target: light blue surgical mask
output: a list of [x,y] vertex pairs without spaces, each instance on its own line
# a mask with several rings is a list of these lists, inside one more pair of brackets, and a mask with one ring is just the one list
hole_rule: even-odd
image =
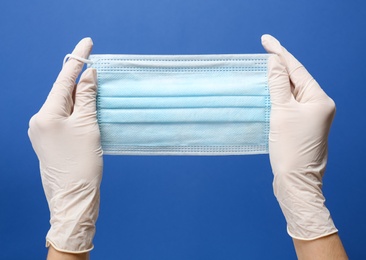
[[97,108],[98,122],[100,127],[102,147],[105,154],[128,155],[231,155],[268,153],[268,144],[270,109],[270,101],[267,74],[267,61],[270,54],[236,54],[234,55],[92,55],[88,58],[94,63],[90,66],[97,70],[98,80]]

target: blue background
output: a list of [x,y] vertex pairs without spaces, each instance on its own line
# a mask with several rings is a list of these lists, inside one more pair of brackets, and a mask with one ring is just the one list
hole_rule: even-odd
[[[49,215],[39,176],[38,161],[27,136],[28,120],[42,105],[61,67],[63,58],[82,37],[89,36],[94,40],[94,53],[180,54],[233,53],[264,53],[259,37],[266,32],[274,35],[302,62],[337,104],[337,112],[330,135],[328,168],[324,180],[324,190],[328,205],[347,251],[351,259],[366,259],[364,246],[366,241],[365,176],[365,76],[366,8],[363,0],[346,1],[234,0],[195,0],[69,1],[20,1],[14,0],[0,2],[0,55],[1,95],[0,110],[2,114],[0,133],[0,259],[44,259],[47,251],[44,247],[44,238],[49,227]],[[286,234],[285,221],[271,190],[272,175],[267,155],[253,156],[205,157],[133,157],[105,156],[105,167],[102,188],[102,202],[92,259],[172,259],[176,260],[215,259],[295,259],[295,254],[290,237]]]

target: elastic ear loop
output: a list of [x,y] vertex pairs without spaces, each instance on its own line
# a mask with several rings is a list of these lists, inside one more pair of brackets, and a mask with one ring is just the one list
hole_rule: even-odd
[[68,60],[69,59],[75,59],[84,63],[90,64],[94,64],[92,63],[94,62],[88,59],[83,58],[72,54],[67,54],[64,58],[63,62],[63,66]]

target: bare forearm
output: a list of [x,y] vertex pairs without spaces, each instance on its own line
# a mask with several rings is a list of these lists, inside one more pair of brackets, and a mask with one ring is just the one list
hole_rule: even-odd
[[297,256],[299,260],[348,260],[348,258],[344,248],[338,234],[336,233],[331,235],[317,239],[309,241],[293,239],[294,244]]
[[89,253],[74,254],[70,253],[66,253],[55,250],[51,245],[49,248],[47,259],[48,260],[89,260]]

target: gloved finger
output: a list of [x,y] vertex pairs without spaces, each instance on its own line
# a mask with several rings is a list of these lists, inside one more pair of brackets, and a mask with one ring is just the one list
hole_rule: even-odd
[[97,79],[96,70],[92,68],[88,68],[90,69],[85,70],[81,76],[78,84],[76,88],[75,98],[74,113],[79,116],[82,115],[95,115],[96,109],[96,103]]
[[[84,63],[76,59],[70,58],[64,65],[56,80],[46,101],[42,108],[42,109],[47,111],[47,113],[51,114],[55,114],[61,116],[66,116],[70,114],[72,110],[73,102],[72,96],[75,85],[76,80],[81,71],[83,67]],[[79,57],[83,58],[87,58],[91,51],[93,43],[91,38],[84,38],[77,44],[72,54]]]
[[297,101],[302,102],[306,102],[314,98],[317,98],[318,95],[323,95],[323,92],[317,82],[313,78],[310,74],[300,62],[290,53],[283,47],[277,39],[270,35],[267,34],[262,36],[262,45],[269,53],[273,53],[277,54],[284,63],[288,72],[291,81],[294,87],[294,96]]

